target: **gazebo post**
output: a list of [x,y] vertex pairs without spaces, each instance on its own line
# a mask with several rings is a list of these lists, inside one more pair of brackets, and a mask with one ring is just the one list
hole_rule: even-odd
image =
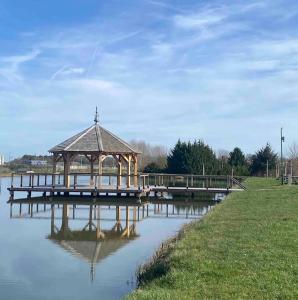
[[100,153],[98,156],[98,186],[101,187],[102,183],[102,156]]
[[121,156],[119,154],[118,159],[116,155],[116,157],[118,161],[117,172],[118,173],[117,176],[117,188],[120,188],[122,184],[122,169]]
[[138,185],[138,159],[137,155],[134,155],[134,186],[137,187]]
[[127,188],[130,188],[131,184],[131,157],[130,153],[127,157]]
[[53,173],[56,173],[57,168],[57,164],[58,156],[60,154],[54,153],[53,158]]
[[70,157],[69,153],[65,153],[63,156],[64,164],[64,186],[67,188],[69,188],[70,184],[69,176],[70,164]]
[[90,157],[90,184],[91,186],[94,185],[94,158],[92,154]]

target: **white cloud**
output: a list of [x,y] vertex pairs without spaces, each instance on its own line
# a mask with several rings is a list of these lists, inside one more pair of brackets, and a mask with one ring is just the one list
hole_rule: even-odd
[[18,65],[23,63],[28,62],[36,58],[41,52],[41,51],[37,49],[28,53],[19,55],[15,55],[3,57],[0,58],[0,62],[6,63],[10,64],[14,66],[18,66]]
[[105,80],[97,79],[89,79],[81,78],[83,79],[62,80],[59,84],[59,85],[81,91],[93,93],[99,93],[97,92],[105,93],[112,96],[116,96],[123,95],[125,92],[125,88],[119,84],[114,82]]
[[256,52],[257,54],[270,57],[273,56],[280,56],[292,54],[297,54],[298,52],[298,39],[295,39],[284,37],[277,40],[276,39],[271,40],[259,41],[254,45],[252,46],[252,50]]
[[[37,49],[28,53],[16,55],[0,57],[0,77],[1,79],[1,75],[6,80],[13,84],[17,81],[18,82],[23,80],[23,77],[20,71],[20,66],[23,64],[28,63],[37,58],[37,57],[41,52],[41,51]],[[0,80],[0,84],[1,86],[1,82]]]
[[84,68],[76,67],[71,67],[63,66],[55,72],[51,77],[52,80],[59,76],[76,75],[80,75],[85,73],[85,69]]
[[206,11],[193,14],[183,15],[176,15],[173,20],[175,25],[180,28],[185,29],[204,29],[209,27],[210,26],[218,24],[222,22],[227,16],[225,13],[212,10],[208,10]]
[[86,71],[85,70],[84,68],[69,68],[65,70],[61,73],[66,75],[73,74],[82,74]]

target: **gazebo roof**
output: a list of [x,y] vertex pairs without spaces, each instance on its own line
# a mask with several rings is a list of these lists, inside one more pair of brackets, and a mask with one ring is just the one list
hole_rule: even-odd
[[[104,259],[124,246],[130,242],[130,239],[123,239],[117,239],[97,241],[87,241],[65,240],[60,240],[54,241],[58,244],[76,256],[80,257],[89,262],[98,262]],[[99,251],[95,251],[99,245],[100,246]]]
[[117,153],[140,153],[131,146],[126,142],[121,139],[95,122],[96,123],[92,126],[79,133],[50,149],[49,152],[53,153],[70,152],[85,153],[92,152]]
[[[98,262],[116,251],[138,237],[138,234],[132,234],[132,236],[128,238],[122,238],[122,232],[115,232],[112,230],[102,230],[105,236],[105,240],[96,240],[96,231],[73,230],[75,231],[67,230],[69,231],[65,234],[59,231],[58,233],[50,235],[49,238],[54,241],[60,245],[65,249],[82,258],[90,262]],[[100,246],[99,251],[95,250]]]

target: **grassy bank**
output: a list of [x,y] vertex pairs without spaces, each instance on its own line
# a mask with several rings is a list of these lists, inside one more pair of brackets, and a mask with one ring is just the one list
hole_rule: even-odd
[[189,227],[175,245],[162,254],[158,267],[154,272],[154,265],[149,268],[147,280],[146,282],[146,272],[141,276],[145,282],[138,290],[128,296],[128,299],[237,299],[241,298],[272,299],[298,299],[298,186],[280,186],[276,180],[251,178],[247,180],[248,191],[232,194],[222,203],[215,207],[211,213],[202,220]]

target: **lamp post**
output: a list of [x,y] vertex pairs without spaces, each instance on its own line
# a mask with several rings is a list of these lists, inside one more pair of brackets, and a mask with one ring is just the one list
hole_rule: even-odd
[[281,178],[281,183],[283,186],[284,182],[284,177],[283,162],[283,142],[285,141],[285,137],[283,135],[283,128],[281,128],[281,141],[280,139],[281,147],[281,158],[280,156],[281,162],[281,166],[280,170]]

